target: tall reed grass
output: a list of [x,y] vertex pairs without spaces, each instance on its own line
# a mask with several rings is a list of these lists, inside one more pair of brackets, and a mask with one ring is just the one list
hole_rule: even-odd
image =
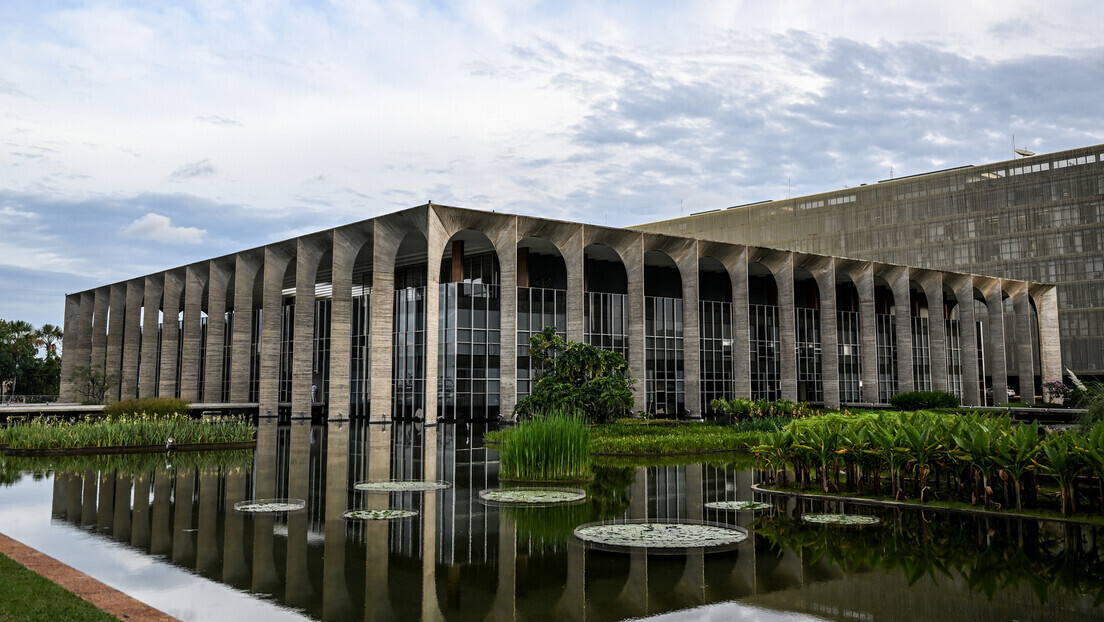
[[575,481],[591,478],[590,431],[580,414],[563,410],[554,410],[521,422],[511,433],[503,438],[500,448],[501,476],[505,479],[536,481]]

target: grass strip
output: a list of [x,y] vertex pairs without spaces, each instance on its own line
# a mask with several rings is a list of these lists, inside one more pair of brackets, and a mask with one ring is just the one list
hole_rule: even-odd
[[739,450],[746,447],[749,442],[758,438],[758,432],[740,432],[731,426],[710,422],[673,424],[628,422],[623,420],[614,423],[598,426],[592,430],[591,451],[596,454],[609,455],[644,455],[689,454]]
[[59,620],[80,621],[116,621],[116,617],[105,612],[49,580],[26,568],[5,555],[0,554],[0,585],[4,585],[0,592],[0,620],[16,620],[52,622]]

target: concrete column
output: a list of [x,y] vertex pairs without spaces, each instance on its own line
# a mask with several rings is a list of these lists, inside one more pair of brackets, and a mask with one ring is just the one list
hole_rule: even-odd
[[866,262],[854,277],[860,303],[860,322],[862,353],[861,374],[863,386],[862,391],[862,398],[864,402],[874,403],[878,401],[877,348],[877,332],[875,310],[873,264]]
[[973,277],[959,275],[953,288],[955,292],[959,308],[963,378],[963,393],[962,404],[972,406],[981,404],[978,377],[976,318],[974,311],[973,282]]
[[517,333],[518,243],[520,239],[517,228],[517,217],[510,217],[497,230],[485,232],[495,246],[500,265],[500,319],[499,358],[500,364],[499,393],[500,417],[512,419],[517,393],[516,389],[517,367],[516,347]]
[[331,422],[326,427],[326,461],[324,530],[322,619],[327,620],[343,620],[352,619],[354,613],[346,580],[345,564],[346,540],[346,521],[342,515],[347,508],[347,498],[350,484],[348,480],[349,426],[341,422]]
[[199,372],[200,356],[203,344],[201,321],[204,288],[206,277],[197,266],[187,266],[185,273],[185,282],[183,328],[183,345],[181,361],[181,382],[180,397],[190,402],[199,402]]
[[621,253],[627,276],[627,302],[629,354],[630,377],[636,380],[635,391],[635,405],[637,409],[646,409],[647,405],[645,335],[644,337],[645,316],[644,309],[644,279],[643,242],[642,235],[634,234],[632,240]]
[[[126,283],[118,283],[110,286],[107,342],[106,346],[105,371],[109,373],[119,374],[122,370],[123,335],[125,323]],[[105,403],[119,400],[120,391],[120,381],[108,387],[105,396]]]
[[223,402],[222,388],[225,338],[226,334],[226,315],[227,289],[231,273],[232,265],[225,260],[210,260],[207,301],[208,322],[206,340],[204,391],[203,395],[199,396],[201,401],[208,403]]
[[[403,239],[409,230],[391,219],[375,219],[373,239],[372,301],[370,324],[370,361],[371,419],[385,420],[390,419],[393,413],[393,375],[392,371],[393,359],[395,280],[395,268],[396,256]],[[432,334],[436,335],[435,323]]]
[[1031,329],[1032,317],[1028,286],[1024,283],[1017,283],[1011,293],[1013,301],[1013,309],[1015,317],[1015,333],[1021,401],[1026,404],[1035,404],[1034,364],[1035,352],[1032,341]]
[[779,319],[780,369],[780,380],[781,398],[797,402],[797,381],[796,342],[793,253],[787,252],[768,263],[775,278],[778,295]]
[[[287,513],[287,552],[285,576],[285,602],[292,607],[305,608],[312,600],[313,591],[310,570],[308,566],[308,549],[309,513],[305,511]],[[309,420],[301,420],[292,423],[287,477],[289,498],[310,499],[310,451],[312,428]]]
[[108,331],[108,318],[110,303],[110,289],[108,285],[95,289],[95,306],[93,320],[91,346],[91,366],[95,368],[103,368],[106,372],[106,358]]
[[439,336],[440,268],[445,246],[450,236],[443,225],[435,208],[431,205],[427,211],[427,280],[425,304],[426,312],[425,375],[425,391],[424,420],[427,425],[435,425],[437,421]]
[[732,312],[733,341],[732,345],[735,387],[735,397],[744,398],[751,398],[749,299],[748,260],[748,248],[741,246],[736,257],[726,264],[731,281],[733,295]]
[[1008,373],[1005,352],[1005,337],[1003,311],[1003,290],[999,279],[988,284],[984,293],[989,323],[988,338],[990,350],[990,355],[987,362],[988,370],[992,378],[992,386],[994,405],[1004,405],[1008,403],[1007,394],[1007,379]]
[[[224,551],[222,561],[222,582],[231,585],[246,585],[250,584],[249,569],[245,554],[245,514],[237,511],[225,511],[223,534]],[[225,474],[225,485],[224,506],[229,509],[236,503],[249,498],[246,478],[248,474],[245,469],[232,469]]]
[[1041,382],[1062,381],[1063,373],[1061,350],[1057,293],[1056,287],[1045,285],[1031,285],[1031,293],[1036,305],[1039,325]]
[[283,306],[282,292],[284,276],[293,251],[276,246],[265,247],[264,262],[260,366],[259,409],[261,415],[278,413],[279,384],[281,349],[281,334]]
[[[328,411],[331,418],[349,414],[351,383],[352,274],[358,254],[365,243],[371,243],[366,233],[346,227],[334,230],[333,246],[330,360],[330,386]],[[375,302],[374,293],[371,302]]]
[[141,362],[139,372],[139,398],[155,397],[158,390],[157,382],[158,366],[158,348],[160,341],[159,327],[163,288],[163,281],[159,274],[145,277],[144,282],[144,301],[141,352]]
[[[206,467],[199,470],[199,500],[198,519],[196,535],[196,570],[202,575],[208,577],[218,576],[220,560],[218,541],[219,472],[217,467]],[[237,513],[232,511],[226,514]]]
[[126,287],[126,294],[122,360],[121,399],[132,399],[138,397],[139,381],[139,354],[142,335],[142,309],[144,294],[144,281],[138,279],[127,282]]
[[836,284],[836,267],[834,258],[826,257],[820,260],[819,264],[810,270],[814,277],[818,286],[821,336],[821,362],[824,402],[826,408],[840,408],[838,342],[838,322],[835,290]]
[[196,528],[196,524],[193,519],[194,513],[194,503],[195,471],[191,469],[186,470],[182,469],[176,472],[175,483],[172,498],[174,509],[172,529],[172,563],[194,569],[196,557],[196,542],[192,530]]
[[699,267],[700,249],[697,241],[693,241],[675,260],[680,272],[682,282],[683,312],[683,343],[685,406],[688,416],[695,419],[701,419],[703,411],[701,397],[700,369],[701,365],[700,352],[700,310]]
[[585,323],[584,319],[585,309],[585,255],[583,226],[579,225],[561,249],[565,263],[567,275],[567,321],[566,332],[568,341],[584,342]]
[[137,549],[145,551],[149,549],[151,534],[150,498],[152,471],[142,471],[135,474],[133,482],[134,487],[132,517],[132,530],[130,544]]
[[63,342],[63,354],[61,362],[61,375],[59,393],[59,400],[63,402],[75,402],[79,400],[75,384],[73,380],[73,371],[80,363],[80,349],[79,345],[81,338],[81,294],[68,294],[66,297],[63,328],[64,339],[71,343],[72,347],[65,351]]
[[310,417],[312,410],[311,387],[314,382],[313,371],[313,352],[314,348],[316,281],[318,266],[322,256],[328,246],[332,248],[332,240],[329,235],[298,238],[296,258],[296,299],[294,321],[294,343],[292,377],[292,402],[291,409],[292,417]]
[[234,275],[234,310],[233,333],[231,345],[231,383],[230,401],[237,403],[249,402],[249,388],[252,351],[251,337],[253,328],[252,324],[253,298],[255,280],[263,260],[259,255],[240,253],[235,256]]
[[114,487],[113,497],[114,503],[113,513],[112,538],[119,542],[129,543],[131,539],[132,523],[131,499],[132,495],[131,489],[133,477],[127,470],[115,471],[114,479],[108,476],[108,480]]
[[893,293],[895,309],[895,315],[894,319],[897,345],[897,372],[898,392],[910,392],[914,390],[913,351],[910,310],[909,269],[904,267],[893,267],[884,275],[889,283]]
[[172,398],[177,396],[178,392],[176,381],[178,343],[179,345],[179,316],[184,283],[182,275],[175,271],[164,273],[164,301],[162,307],[162,327],[160,377],[158,396]]
[[929,311],[929,342],[932,371],[932,391],[948,391],[949,385],[948,374],[947,353],[946,318],[944,311],[944,302],[942,278],[941,272],[926,272],[919,277],[918,281],[924,289]]

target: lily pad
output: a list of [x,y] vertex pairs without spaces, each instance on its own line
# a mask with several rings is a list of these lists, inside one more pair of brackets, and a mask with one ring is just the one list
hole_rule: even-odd
[[880,523],[880,519],[878,517],[866,515],[842,514],[804,514],[801,519],[807,523],[846,526],[855,526],[872,525]]
[[440,490],[448,488],[453,485],[449,482],[434,480],[378,480],[372,481],[360,482],[354,485],[354,489],[370,492],[420,492]]
[[718,501],[704,504],[706,508],[721,510],[764,510],[769,509],[773,506],[767,503],[751,501]]
[[258,499],[241,501],[234,504],[235,511],[254,513],[276,513],[296,511],[304,509],[306,505],[306,501],[301,499]]
[[418,515],[418,512],[412,510],[392,509],[377,509],[373,510],[352,510],[346,511],[342,516],[347,519],[364,520],[390,520],[414,517]]
[[548,506],[583,502],[586,497],[586,493],[583,489],[565,488],[518,487],[512,488],[484,489],[479,492],[479,498],[489,505],[503,505]]
[[575,536],[590,545],[613,550],[647,549],[651,552],[677,553],[690,549],[725,550],[739,544],[749,537],[745,529],[724,525],[692,521],[620,521],[585,524],[575,529]]

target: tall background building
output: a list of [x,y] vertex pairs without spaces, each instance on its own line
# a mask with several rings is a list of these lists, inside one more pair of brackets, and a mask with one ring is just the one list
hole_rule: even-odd
[[703,212],[684,217],[640,225],[635,229],[739,244],[759,244],[775,248],[1046,283],[1057,284],[1063,365],[1080,377],[1104,380],[1104,144],[978,166],[965,166],[791,199],[768,201]]

